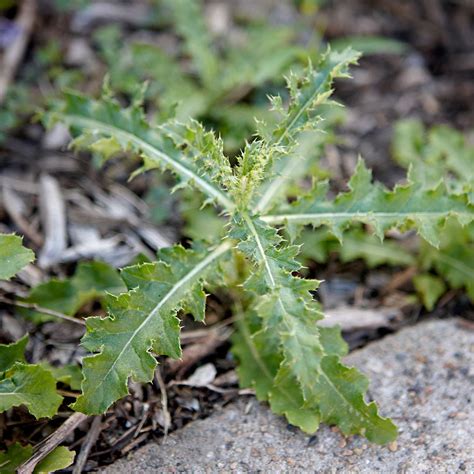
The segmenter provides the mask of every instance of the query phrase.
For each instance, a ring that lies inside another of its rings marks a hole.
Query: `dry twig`
[[[73,470],[73,474],[80,474],[83,470],[88,458],[91,449],[95,444],[102,429],[102,416],[95,416],[92,422],[84,442],[82,445],[81,450],[76,460]]]
[[[160,368],[159,366],[155,372],[155,379],[160,389],[161,395],[161,402],[164,418],[164,433],[166,437],[171,423],[171,417],[168,408],[168,402],[167,391],[166,386],[162,377]]]
[[[85,322],[81,319],[78,319],[56,311],[46,308],[37,305],[32,303],[27,303],[10,299],[4,296],[0,296],[0,302],[6,304],[27,309],[31,309],[40,313],[48,315],[71,322],[80,325],[85,326]]]
[[[24,210],[24,204],[17,194],[7,184],[3,184],[2,189],[2,202],[3,206],[19,230],[24,234],[38,247],[43,245],[43,239],[36,229],[23,214]]]
[[[42,175],[40,179],[40,209],[45,237],[45,241],[38,258],[38,265],[42,268],[47,268],[59,262],[63,253],[66,248],[66,215],[65,206],[60,187],[58,181],[53,177],[46,175]]]
[[[407,283],[415,276],[417,272],[417,268],[415,266],[411,266],[401,271],[396,273],[390,281],[381,291],[381,296],[385,296],[391,294],[391,293]]]
[[[76,429],[78,425],[88,418],[88,415],[77,412],[72,415],[53,433],[41,443],[38,446],[33,456],[19,467],[17,473],[20,474],[32,474],[37,464],[62,442],[66,439],[68,435]]]

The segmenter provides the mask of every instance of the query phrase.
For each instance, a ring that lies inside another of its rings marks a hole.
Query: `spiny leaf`
[[[307,433],[312,433],[316,431],[319,425],[320,419],[318,411],[312,408],[308,409],[304,408],[304,400],[296,381],[290,377],[285,380],[281,376],[279,383],[275,384],[275,379],[282,362],[282,358],[279,352],[278,341],[268,333],[263,333],[260,328],[251,333],[248,321],[249,317],[241,318],[238,323],[238,331],[232,336],[232,351],[239,361],[237,370],[239,375],[239,383],[243,388],[250,387],[255,388],[257,399],[261,401],[268,401],[274,413],[286,416],[289,422],[299,427]]]
[[[55,110],[45,115],[45,121],[48,126],[59,120],[76,131],[80,131],[84,134],[77,138],[74,143],[77,147],[92,148],[102,151],[106,158],[116,153],[118,149],[125,151],[129,151],[142,156],[144,165],[140,171],[156,168],[163,169],[169,169],[185,183],[192,184],[205,194],[209,199],[217,202],[227,209],[233,209],[233,203],[198,164],[188,160],[183,159],[179,151],[175,149],[171,140],[165,138],[165,133],[159,127],[149,125],[140,106],[134,105],[125,109],[116,101],[106,96],[99,101],[94,101],[73,92],[64,94],[64,101],[56,105]]]
[[[127,381],[131,377],[136,381],[147,382],[151,380],[157,363],[151,352],[176,358],[180,357],[181,351],[179,340],[179,320],[176,315],[181,308],[191,312],[197,320],[202,320],[204,316],[205,295],[202,289],[202,283],[207,275],[217,271],[217,261],[230,249],[230,243],[225,242],[207,254],[185,249],[179,246],[159,253],[159,262],[141,264],[124,270],[121,275],[131,291],[115,297],[111,295],[108,299],[109,316],[105,318],[95,317],[87,319],[87,332],[82,341],[85,348],[97,354],[85,358],[83,362],[84,380],[82,386],[82,394],[73,406],[75,410],[90,414],[98,414],[104,412],[113,402],[127,394]]]
[[[290,273],[300,269],[294,258],[298,250],[296,246],[286,245],[276,231],[249,215],[234,217],[230,236],[241,241],[238,247],[258,266],[244,286],[259,297],[252,308],[261,320],[261,329],[257,336],[265,338],[266,345],[273,340],[271,353],[280,354],[280,361],[274,381],[276,387],[297,383],[301,391],[301,401],[305,408],[312,408],[314,417],[320,416],[323,421],[338,424],[344,433],[363,433],[373,442],[384,443],[396,437],[396,429],[391,421],[379,417],[374,404],[367,405],[364,400],[364,394],[367,389],[366,379],[354,369],[348,369],[338,362],[338,358],[346,352],[346,346],[333,332],[321,331],[316,322],[323,317],[309,291],[317,287],[317,282],[297,278]],[[280,397],[280,404],[275,404],[281,414],[285,404]],[[271,398],[263,386],[263,397]],[[255,376],[247,375],[255,382]],[[258,346],[253,348],[258,352]],[[335,415],[340,408],[340,413]]]
[[[18,362],[5,372],[5,377],[0,382],[0,412],[4,411],[16,406],[25,405],[31,414],[37,418],[48,417],[52,417],[57,411],[62,401],[62,397],[56,393],[56,381],[50,372],[38,365],[29,365]]]
[[[314,226],[327,225],[334,234],[341,240],[345,228],[351,223],[360,222],[372,225],[377,236],[382,239],[385,231],[396,226],[404,228],[415,227],[420,235],[434,246],[438,246],[443,224],[448,217],[453,216],[464,226],[474,219],[474,207],[469,204],[464,196],[454,196],[447,193],[445,187],[440,183],[435,189],[425,190],[413,183],[397,186],[391,192],[380,184],[372,183],[371,173],[365,166],[362,160],[359,160],[356,170],[349,183],[350,191],[340,194],[332,201],[326,198],[327,184],[318,183],[311,193],[284,209],[280,213],[261,217],[262,221],[273,224],[286,223],[290,229],[300,225],[310,224]]]
[[[233,172],[228,158],[224,155],[222,139],[218,138],[213,132],[206,131],[200,123],[194,120],[191,120],[185,124],[175,121],[170,121],[163,126],[163,129],[166,133],[173,141],[177,147],[181,149],[191,160],[211,178],[213,182],[219,183],[225,189],[231,187],[234,180]]]
[[[360,54],[349,48],[341,52],[333,52],[329,50],[322,57],[315,70],[310,64],[303,74],[292,74],[288,77],[287,82],[290,95],[290,101],[286,111],[279,108],[280,100],[274,100],[273,104],[276,109],[283,112],[283,118],[273,131],[271,137],[271,142],[280,145],[291,144],[302,130],[313,129],[321,119],[318,108],[322,104],[328,103],[328,99],[332,92],[331,88],[333,80],[337,78],[349,77],[349,66],[356,63]]]
[[[272,99],[273,107],[283,115],[282,119],[270,134],[261,131],[264,139],[268,144],[278,148],[282,146],[285,151],[280,154],[284,156],[281,162],[275,161],[273,172],[274,177],[267,176],[267,181],[260,192],[261,196],[255,207],[256,212],[261,212],[267,209],[285,181],[280,178],[291,174],[292,162],[298,159],[290,152],[295,147],[297,138],[304,130],[315,130],[327,114],[327,105],[332,92],[332,83],[335,78],[348,77],[348,66],[356,63],[360,55],[349,48],[341,52],[334,52],[328,51],[321,59],[314,69],[310,63],[306,71],[299,75],[294,74],[290,75],[287,81],[290,94],[290,101],[287,108],[283,108],[282,99],[278,97]]]
[[[34,253],[29,249],[22,246],[22,238],[15,235],[0,234],[0,280],[8,280],[21,270],[21,269],[34,260]]]
[[[329,424],[337,424],[345,435],[359,433],[365,436],[370,440],[379,444],[384,444],[395,439],[397,435],[397,429],[391,420],[379,416],[375,402],[366,403],[363,396],[369,385],[368,379],[354,368],[348,368],[340,363],[337,356],[327,355],[321,361],[321,372],[315,381],[314,396],[323,420]]]
[[[71,316],[75,315],[82,306],[91,301],[103,299],[106,293],[118,294],[126,290],[125,285],[119,275],[118,271],[104,262],[80,262],[72,278],[60,280],[52,279],[33,288],[23,301],[35,304],[41,307],[61,312]],[[33,310],[22,311],[25,316],[33,319],[37,322],[46,322],[55,318]]]

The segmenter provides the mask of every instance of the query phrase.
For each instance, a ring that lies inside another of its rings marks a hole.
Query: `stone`
[[[378,472],[389,473],[474,472],[474,414],[472,408],[474,378],[470,370],[474,362],[474,330],[458,319],[432,321],[404,329],[350,354],[345,363],[356,366],[366,373],[371,381],[370,396],[379,402],[381,413],[392,418],[398,426],[400,434],[398,440],[388,446],[375,446],[360,436],[344,437],[338,431],[323,425],[312,437],[290,427],[283,418],[273,415],[265,404],[258,403],[254,398],[244,397],[213,414],[207,419],[194,422],[168,436],[159,443],[150,443],[101,471],[105,473],[190,472],[196,473],[213,472]],[[379,361],[386,370],[380,371],[373,361]]]

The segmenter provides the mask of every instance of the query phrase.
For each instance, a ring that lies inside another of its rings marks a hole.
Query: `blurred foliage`
[[[98,262],[83,262],[79,264],[73,276],[65,279],[52,279],[33,288],[24,300],[24,302],[72,316],[76,314],[86,303],[104,299],[106,293],[118,294],[124,291],[125,287],[117,270],[105,263]],[[57,319],[53,316],[34,310],[22,310],[23,315],[38,323]]]
[[[434,308],[437,301],[446,291],[446,286],[443,280],[436,276],[426,273],[416,275],[413,279],[414,286],[423,304],[428,311],[432,311]]]
[[[404,54],[407,50],[407,45],[400,41],[390,38],[378,36],[365,35],[363,36],[348,36],[331,41],[331,45],[336,49],[342,49],[351,46],[365,55],[372,54]]]
[[[193,117],[216,130],[226,139],[226,150],[235,153],[256,130],[255,120],[272,120],[266,106],[268,94],[285,93],[282,77],[292,70],[300,69],[309,57],[315,62],[324,48],[321,34],[308,24],[308,18],[313,18],[324,2],[320,0],[306,0],[296,2],[301,14],[292,26],[281,26],[255,20],[233,24],[228,32],[213,32],[208,28],[201,0],[158,0],[151,5],[150,24],[145,26],[141,35],[133,35],[117,24],[110,24],[92,29],[92,41],[98,55],[95,74],[99,77],[91,77],[92,72],[84,69],[79,65],[69,64],[66,57],[67,41],[64,45],[56,39],[46,39],[35,47],[33,58],[23,69],[20,79],[9,91],[4,106],[0,112],[0,144],[6,132],[22,125],[43,105],[65,88],[86,89],[90,92],[91,80],[100,85],[100,75],[107,71],[111,87],[130,99],[145,80],[150,81],[146,96],[149,112],[163,119],[173,115],[182,120]],[[386,38],[368,36],[335,40],[332,45],[338,50],[351,43],[357,43],[356,48],[368,54],[375,52],[404,52],[402,43]],[[54,0],[54,7],[62,14],[76,14],[91,6],[90,0]],[[13,2],[4,0],[4,9]]]
[[[457,194],[467,193],[471,203],[474,203],[474,146],[468,142],[462,133],[444,125],[435,126],[427,130],[420,121],[413,119],[406,119],[398,122],[395,127],[392,148],[392,153],[395,160],[399,165],[409,170],[409,178],[421,182],[426,189],[434,188],[440,181],[445,179],[452,193]]]
[[[115,90],[132,96],[144,79],[149,81],[146,97],[162,119],[172,114],[182,121],[192,116],[218,130],[230,142],[229,148],[236,151],[255,130],[255,118],[262,120],[271,117],[266,108],[266,94],[274,88],[279,91],[283,85],[280,77],[292,67],[299,67],[308,54],[316,58],[318,51],[297,44],[297,29],[261,24],[249,24],[239,30],[239,35],[212,35],[206,26],[200,2],[186,0],[161,2],[165,9],[164,17],[171,19],[171,26],[180,39],[175,52],[171,55],[157,42],[124,41],[123,32],[116,26],[107,26],[98,30],[94,36],[102,58],[107,66],[111,87]]]
[[[345,263],[359,259],[364,260],[369,268],[374,268],[383,265],[412,265],[417,261],[410,252],[399,245],[392,239],[386,238],[383,243],[375,235],[367,233],[362,227],[357,227],[347,231],[344,235],[344,243],[342,246],[337,238],[327,230],[323,229],[315,231],[303,231],[298,241],[303,245],[301,255],[303,259],[310,259],[320,263],[327,262],[331,253],[337,253],[341,262]]]

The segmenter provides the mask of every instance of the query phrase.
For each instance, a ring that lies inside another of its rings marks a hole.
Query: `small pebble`
[[[397,451],[398,447],[398,445],[397,441],[395,441],[391,442],[388,446],[388,449],[392,452],[393,452]]]

